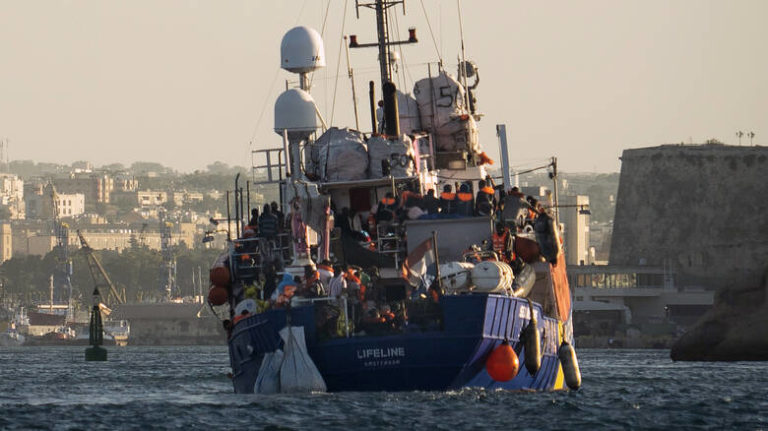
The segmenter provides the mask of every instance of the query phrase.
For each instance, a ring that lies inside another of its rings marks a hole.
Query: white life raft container
[[[474,267],[474,263],[464,262],[449,262],[440,265],[440,279],[445,290],[450,293],[454,293],[462,291],[468,291],[471,286],[471,282],[470,273]]]
[[[514,280],[514,274],[512,269],[507,263],[496,261],[484,261],[475,265],[471,273],[471,279],[475,286],[475,292],[494,293],[504,293],[509,290]]]

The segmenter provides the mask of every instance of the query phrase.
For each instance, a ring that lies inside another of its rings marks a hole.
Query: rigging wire
[[[269,102],[270,102],[276,81],[280,72],[280,68],[276,68],[275,72],[268,91],[267,95],[268,96],[264,98],[264,102],[250,138],[249,143],[249,152],[253,150],[255,137],[260,126],[267,108]],[[301,19],[304,10],[309,0],[304,0],[294,23],[294,27],[298,24]]]
[[[334,122],[335,108],[337,94],[338,88],[340,64],[342,55],[341,55],[343,47],[344,41],[345,27],[347,12],[347,8],[348,2],[344,0],[344,8],[343,12],[342,19],[341,35],[339,45],[339,49],[337,57],[336,74],[335,78],[333,95],[331,112],[329,125],[333,126]]]
[[[436,52],[441,65],[443,61],[441,53],[437,45],[437,42],[432,29],[428,15],[425,8],[423,0],[420,0],[421,7],[424,14],[425,18],[431,37]]]
[[[330,8],[331,2],[331,0],[329,0],[326,9],[321,28],[321,39],[322,37],[323,39],[326,26]],[[316,71],[313,71],[310,76],[310,87],[311,87],[314,80],[315,72]],[[345,1],[345,5],[346,7],[346,3]],[[321,2],[321,6],[322,8],[322,4]]]

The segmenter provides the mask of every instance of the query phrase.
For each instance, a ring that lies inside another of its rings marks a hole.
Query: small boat
[[[24,344],[26,339],[24,335],[19,332],[17,326],[15,322],[11,322],[8,327],[4,332],[0,333],[0,346],[7,347],[19,346]]]
[[[247,222],[251,202],[235,179],[234,217],[228,216],[228,248],[212,268],[209,302],[226,329],[235,393],[261,393],[307,391],[379,391],[446,390],[465,388],[551,390],[580,387],[581,379],[573,346],[571,300],[556,216],[535,207],[518,218],[502,219],[499,202],[525,200],[508,182],[494,188],[485,168],[489,160],[478,143],[476,122],[480,120],[473,92],[477,84],[477,66],[462,57],[457,78],[441,67],[416,83],[413,96],[399,91],[393,82],[392,47],[418,42],[413,28],[406,41],[389,40],[388,12],[399,1],[375,0],[365,6],[375,10],[378,42],[365,44],[350,36],[350,48],[378,47],[383,101],[376,103],[373,80],[370,84],[371,132],[329,127],[318,137],[318,110],[311,97],[309,73],[326,64],[320,34],[307,27],[294,27],[283,37],[280,67],[299,75],[299,88],[288,89],[276,100],[275,131],[283,137],[283,147],[263,152],[278,164],[254,167],[256,171],[281,173],[264,181],[279,185],[282,208],[291,211],[282,229],[273,229],[275,220],[262,214],[267,223]],[[482,193],[497,206],[495,214],[479,205]],[[363,213],[364,235],[355,226],[354,213]],[[503,233],[512,237],[509,242],[496,240]],[[436,190],[446,190],[437,204]],[[332,213],[340,227],[332,228]],[[321,262],[323,276],[313,262]]]

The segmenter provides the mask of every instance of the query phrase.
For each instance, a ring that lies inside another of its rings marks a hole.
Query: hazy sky
[[[294,25],[307,25],[322,30],[327,0],[241,1],[146,0],[116,1],[36,1],[0,0],[0,138],[9,139],[10,158],[67,163],[86,159],[98,165],[115,162],[154,161],[185,171],[201,169],[213,161],[250,166],[250,149],[281,146],[280,137],[273,132],[273,100],[295,76],[279,69],[279,45],[283,34]],[[493,158],[499,153],[494,125],[506,122],[513,166],[526,168],[554,154],[565,171],[618,171],[622,149],[685,141],[699,142],[714,137],[736,145],[736,130],[755,131],[755,144],[768,143],[768,25],[768,0],[513,1],[467,0],[462,1],[467,57],[478,63],[481,81],[476,95],[484,118],[480,123],[481,142]],[[417,26],[420,44],[402,48],[407,67],[399,72],[409,91],[414,81],[426,75],[426,62],[436,61],[440,50],[448,71],[455,73],[460,40],[455,0],[423,0],[408,0],[405,17],[398,7],[396,20],[403,39],[409,26]],[[328,67],[314,75],[312,93],[326,119],[337,125],[355,125],[344,57],[336,80],[341,34],[358,34],[360,42],[375,41],[374,14],[364,9],[356,20],[352,1],[348,1],[345,21],[344,0],[332,0],[324,32]],[[367,81],[378,77],[375,49],[352,51],[362,117],[368,119]],[[424,12],[428,15],[436,40],[431,39]],[[332,109],[335,85],[337,105]]]

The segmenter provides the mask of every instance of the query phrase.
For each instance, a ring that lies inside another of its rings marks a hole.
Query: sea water
[[[708,363],[672,362],[664,350],[578,350],[584,386],[578,391],[546,392],[518,392],[469,389],[445,392],[358,393],[259,396],[232,394],[226,346],[154,347],[129,346],[124,348],[110,347],[108,362],[84,362],[84,347],[28,347],[0,348],[0,429],[134,429],[218,429],[237,430],[266,429],[442,429],[447,430],[476,429],[536,430],[541,429],[583,430],[602,429],[752,429],[768,429],[768,362]]]

